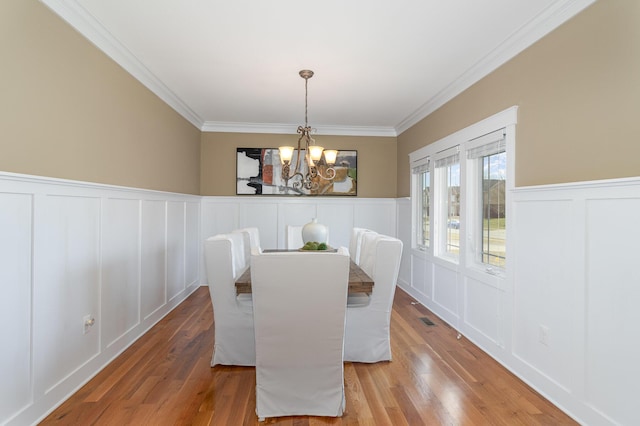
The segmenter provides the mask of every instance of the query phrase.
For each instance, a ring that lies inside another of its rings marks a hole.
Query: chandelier
[[[320,186],[319,179],[331,181],[335,178],[336,172],[333,167],[335,163],[338,150],[326,150],[321,146],[316,145],[315,141],[311,136],[311,132],[315,130],[308,125],[308,108],[307,104],[308,90],[308,79],[314,75],[314,72],[310,70],[302,70],[298,73],[305,81],[305,122],[304,126],[298,126],[297,131],[299,135],[296,149],[292,146],[283,146],[279,147],[280,158],[282,165],[282,177],[287,187],[289,180],[292,180],[292,185],[295,189],[318,190]],[[324,153],[324,161],[327,166],[323,175],[318,167],[320,163]],[[296,154],[295,168],[291,168],[294,150]],[[304,161],[300,160],[304,156]]]

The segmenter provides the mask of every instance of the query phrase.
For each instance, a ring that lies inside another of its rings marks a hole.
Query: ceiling
[[[593,2],[588,0],[324,0],[315,2],[294,0],[41,0],[188,120],[203,131],[294,133],[297,126],[304,123],[304,80],[297,74],[300,69],[312,69],[316,74],[308,82],[309,124],[321,134],[395,136],[414,124]]]

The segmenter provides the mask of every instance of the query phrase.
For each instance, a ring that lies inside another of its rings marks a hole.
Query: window
[[[446,257],[457,259],[460,249],[460,196],[461,198],[459,147],[456,146],[438,154],[435,163],[436,182],[435,185],[437,209],[436,210],[439,218],[437,230],[439,237],[438,239],[439,243],[435,254]]]
[[[478,257],[477,261],[488,266],[493,266],[504,268],[506,260],[506,184],[507,162],[505,139],[505,130],[500,130],[473,140],[468,143],[467,157],[470,161],[469,169],[474,170],[478,174],[472,180],[477,186],[477,192],[480,196],[476,200],[475,212],[479,221],[477,236],[480,240],[478,244]]]
[[[416,245],[418,249],[425,250],[430,246],[430,213],[431,205],[430,201],[431,193],[431,184],[430,161],[429,156],[425,159],[422,159],[416,163],[412,169],[414,175],[415,201],[416,216],[418,219],[416,229]]]
[[[411,153],[414,247],[437,259],[438,263],[453,268],[469,268],[497,276],[504,276],[508,258],[507,233],[510,208],[508,204],[509,189],[513,187],[513,158],[517,107],[512,107]]]

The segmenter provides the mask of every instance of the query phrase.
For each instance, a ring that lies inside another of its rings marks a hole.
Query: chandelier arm
[[[323,176],[321,172],[316,168],[316,172],[317,176],[318,176],[324,180],[332,180],[336,177],[336,172],[335,168],[331,167],[330,167],[326,169],[326,176]]]
[[[297,132],[303,134],[299,137],[296,151],[297,155],[295,167],[291,169],[291,166],[283,167],[283,178],[287,181],[294,178],[297,175],[303,176],[300,171],[301,151],[301,141],[304,135],[304,132],[302,126],[299,126]],[[293,170],[293,175],[290,171]]]
[[[297,145],[297,153],[296,166],[294,170],[299,173],[300,172],[301,154],[301,142],[304,136],[304,130],[299,127],[297,132],[301,133],[300,137],[298,138]]]

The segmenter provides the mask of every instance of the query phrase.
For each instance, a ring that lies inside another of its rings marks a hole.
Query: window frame
[[[515,168],[515,129],[517,122],[517,106],[513,106],[430,144],[410,153],[409,158],[411,167],[412,221],[413,234],[412,247],[417,255],[437,259],[456,268],[463,267],[479,273],[478,277],[491,275],[506,277],[510,258],[514,254],[509,252],[508,243],[513,221],[510,203],[510,192],[514,188]],[[505,209],[506,219],[506,259],[504,268],[488,265],[478,261],[476,255],[478,248],[482,249],[482,204],[476,199],[483,196],[472,183],[478,181],[477,165],[467,159],[467,150],[472,149],[482,144],[480,138],[497,131],[504,131],[506,160]],[[460,248],[458,256],[443,256],[442,245],[443,233],[446,233],[446,220],[443,215],[442,193],[437,190],[439,184],[435,164],[439,154],[455,147],[459,145],[460,171],[460,221],[459,228]],[[413,173],[413,168],[418,161],[430,157],[430,189],[431,193],[430,220],[431,227],[429,247],[418,247],[416,229],[419,222],[416,201],[418,186],[417,175]],[[480,230],[479,240],[475,237]]]
[[[467,220],[466,239],[468,243],[466,257],[468,266],[485,271],[494,275],[504,275],[505,267],[496,265],[492,265],[483,261],[484,248],[483,243],[483,227],[484,211],[483,188],[483,160],[486,156],[504,152],[507,156],[506,160],[505,189],[505,216],[507,225],[510,220],[507,210],[507,196],[509,185],[514,186],[509,178],[508,173],[510,167],[506,141],[506,128],[502,128],[468,141],[465,148],[467,177],[466,184],[469,202]],[[506,255],[506,243],[508,239],[505,234],[505,257]],[[496,144],[500,139],[501,143]]]
[[[424,174],[429,173],[429,185],[428,183],[429,200],[433,200],[432,191],[433,174],[431,171],[431,158],[428,156],[414,161],[411,163],[412,178],[411,182],[412,188],[412,247],[424,252],[430,249],[433,222],[431,212],[431,202],[428,207],[429,223],[428,237],[425,244],[424,234],[423,230],[424,224],[422,220],[424,205]]]
[[[459,172],[457,177],[459,186],[458,202],[461,204],[463,199],[461,174],[462,168],[460,153],[460,146],[456,145],[445,150],[438,152],[434,157],[433,205],[434,211],[433,217],[434,221],[434,233],[433,238],[435,242],[433,252],[434,256],[456,263],[459,263],[461,245],[458,237],[458,252],[454,253],[449,250],[451,243],[452,229],[449,225],[451,209],[451,199],[449,178],[451,167],[457,164]],[[458,217],[461,218],[461,205],[457,208],[459,212]],[[458,227],[457,232],[460,237],[460,230]]]

